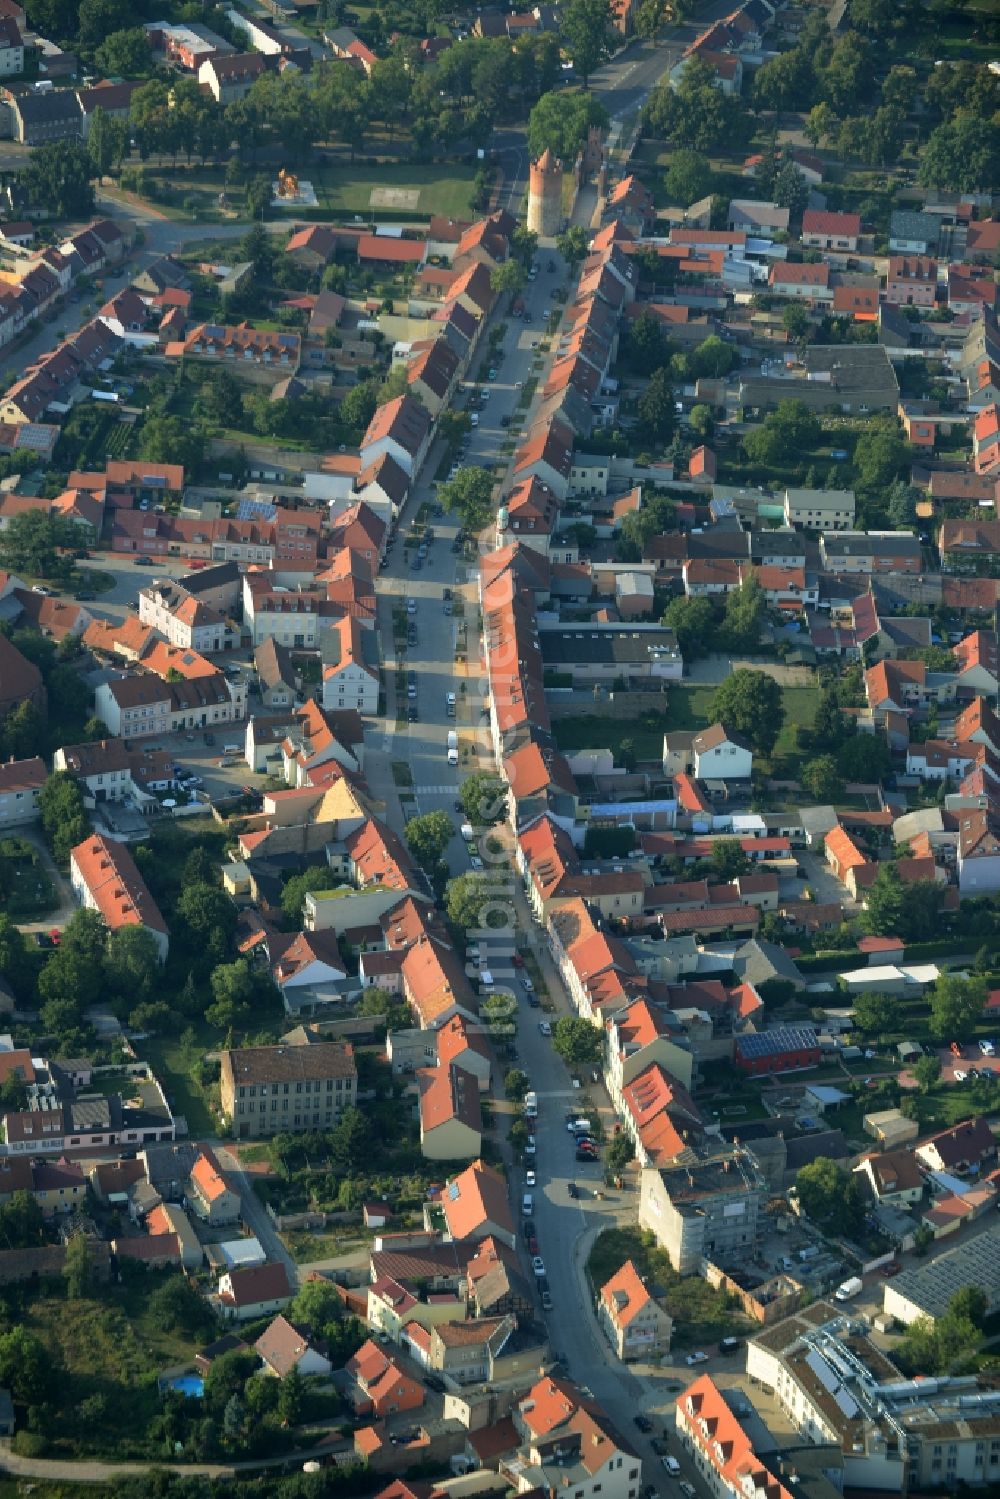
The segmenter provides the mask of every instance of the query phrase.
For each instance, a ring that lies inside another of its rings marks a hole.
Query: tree
[[[979,977],[965,979],[956,975],[942,974],[937,980],[929,995],[931,1032],[936,1039],[966,1041],[972,1034],[983,1013],[987,991],[985,980]]]
[[[770,755],[780,733],[785,716],[781,690],[773,678],[761,671],[741,668],[733,672],[716,690],[712,704],[712,717],[745,736],[758,753]]]
[[[357,1009],[358,1015],[384,1018],[387,1032],[409,1028],[412,1024],[412,1014],[408,1004],[381,987],[371,986],[363,990]]]
[[[553,1028],[553,1046],[564,1062],[573,1070],[600,1066],[603,1055],[603,1032],[580,1016],[563,1016],[558,1019]]]
[[[176,913],[190,937],[203,943],[217,932],[227,943],[235,929],[236,912],[232,903],[219,886],[206,883],[188,885],[181,891],[176,904]]]
[[[421,867],[429,872],[436,868],[455,832],[454,824],[447,813],[440,809],[414,818],[407,823],[405,833],[407,845]]]
[[[845,781],[864,784],[874,784],[879,782],[888,774],[891,762],[888,747],[884,739],[873,734],[859,733],[846,738],[836,752],[838,768]]]
[[[173,1021],[173,1012],[170,1005],[164,1001],[152,1001],[138,1004],[131,1009],[128,1018],[130,1028],[152,1034],[163,1034],[171,1029]]]
[[[310,867],[301,874],[292,876],[282,888],[281,907],[286,920],[294,924],[300,923],[303,915],[305,897],[310,892],[334,889],[338,883],[338,877],[328,865],[319,865]]]
[[[701,58],[688,59],[677,85],[666,83],[652,89],[643,110],[643,123],[647,134],[706,152],[735,145],[745,124],[745,110],[741,99],[735,95],[727,95],[715,86],[715,74]]]
[[[708,599],[698,596],[686,597],[682,596],[671,601],[663,615],[663,622],[674,630],[681,653],[685,660],[689,661],[707,653],[711,648],[715,625],[715,613]]]
[[[0,1334],[0,1384],[10,1389],[15,1399],[29,1405],[42,1405],[50,1396],[58,1376],[58,1370],[51,1350],[38,1338],[21,1325],[15,1325]]]
[[[125,120],[109,115],[99,107],[93,111],[87,139],[87,149],[96,175],[101,179],[121,163],[128,152],[128,126]]]
[[[22,1007],[26,1007],[33,996],[34,984],[34,965],[30,957],[24,936],[7,913],[0,911],[0,972],[11,986]]]
[[[572,226],[564,232],[556,236],[556,248],[569,265],[572,274],[576,267],[585,258],[588,251],[588,241],[586,232],[581,226]]]
[[[853,1018],[855,1027],[867,1036],[875,1037],[897,1029],[900,1017],[898,1001],[891,994],[872,992],[859,994],[854,1001]]]
[[[0,1244],[6,1250],[37,1247],[44,1244],[46,1238],[44,1217],[40,1206],[34,1195],[24,1190],[16,1190],[0,1209]]]
[[[777,410],[766,416],[763,425],[752,430],[744,439],[744,448],[751,461],[768,465],[778,464],[791,458],[801,459],[802,454],[811,450],[820,440],[822,432],[819,420],[801,400],[788,399],[780,402]]]
[[[63,1271],[68,1299],[80,1300],[88,1294],[92,1281],[92,1264],[89,1244],[85,1234],[80,1230],[67,1239]]]
[[[800,774],[800,782],[812,799],[821,803],[837,802],[843,794],[843,782],[839,773],[836,759],[832,754],[825,754],[806,763]]]
[[[455,926],[468,932],[482,927],[485,908],[500,897],[503,888],[497,885],[495,878],[481,872],[468,872],[449,881],[445,891],[445,907],[449,918]]]
[[[149,1296],[147,1305],[152,1324],[160,1331],[166,1333],[180,1333],[195,1337],[212,1326],[212,1314],[193,1284],[182,1275],[172,1274]]]
[[[713,334],[702,341],[688,357],[687,363],[689,378],[696,380],[703,378],[720,379],[740,364],[740,357],[735,348],[717,335]]]
[[[488,471],[479,467],[461,467],[452,479],[440,486],[437,496],[439,502],[447,512],[456,511],[465,529],[474,532],[481,531],[488,523],[494,512],[492,495],[493,479]]]
[[[987,1315],[988,1307],[986,1294],[980,1286],[970,1283],[960,1288],[950,1297],[947,1316],[968,1320],[981,1333]]]
[[[11,518],[0,535],[0,557],[5,568],[33,577],[58,578],[65,572],[66,562],[57,549],[71,549],[78,544],[76,528],[59,517],[51,517],[39,511],[31,511]]]
[[[930,136],[922,154],[918,174],[920,182],[925,185],[961,191],[995,193],[1000,187],[1000,127],[995,116],[982,118],[973,109],[961,109],[949,120],[937,127]]]
[[[671,202],[685,208],[707,195],[711,188],[713,173],[708,159],[701,153],[691,148],[681,148],[674,152],[664,180],[664,186]]]
[[[526,274],[523,266],[518,260],[511,258],[495,267],[491,273],[490,280],[491,289],[499,295],[508,294],[512,297],[516,297],[523,289],[526,283]]]
[[[843,1234],[850,1234],[858,1227],[863,1217],[863,1206],[856,1178],[830,1158],[821,1156],[797,1171],[795,1184],[801,1206],[806,1215],[821,1227],[829,1228]]]
[[[206,1010],[205,1017],[208,1023],[230,1032],[237,1023],[247,1017],[255,992],[254,976],[247,959],[241,958],[232,963],[216,965],[211,974],[210,983],[214,1003]]]
[[[871,935],[882,936],[897,935],[902,913],[904,894],[897,866],[889,861],[880,865],[877,876],[867,894],[862,922],[866,931]]]
[[[491,825],[502,820],[506,815],[506,794],[504,784],[494,772],[478,771],[466,777],[459,790],[459,799],[466,817],[475,827],[482,824]]]
[[[649,312],[640,312],[636,319],[625,327],[625,359],[637,375],[650,375],[670,358],[670,346],[660,320]]]
[[[751,571],[727,597],[723,630],[726,648],[740,650],[749,649],[758,644],[760,637],[760,629],[766,606],[765,595],[755,572]]]
[[[891,482],[909,469],[910,463],[909,448],[895,419],[883,418],[869,421],[855,444],[853,461],[859,485],[864,488],[878,489],[887,487]]]
[[[584,144],[591,126],[606,128],[608,121],[607,113],[599,101],[586,91],[559,89],[543,94],[530,111],[527,132],[528,151],[533,159],[539,158],[547,149],[562,162],[567,169],[571,167]]]
[[[635,30],[637,35],[646,40],[654,40],[663,23],[667,6],[667,0],[640,0],[635,13]]]
[[[142,27],[129,27],[108,33],[95,52],[95,64],[100,73],[106,76],[136,79],[148,74],[152,64],[149,39]]]
[[[729,882],[748,871],[750,863],[749,859],[736,838],[714,839],[712,846],[711,862],[714,873],[722,880]]]
[[[796,341],[804,339],[812,326],[811,320],[807,309],[799,303],[792,302],[786,305],[782,313],[782,325],[785,331]]]
[[[537,251],[539,237],[537,233],[528,229],[526,225],[520,225],[514,230],[511,240],[512,251],[526,268],[531,266]]]
[[[815,96],[816,79],[812,61],[807,48],[799,46],[782,53],[763,64],[755,73],[752,92],[755,108],[780,112],[807,108]]]
[[[914,527],[917,519],[916,506],[925,497],[918,486],[906,483],[903,479],[896,479],[887,488],[884,499],[885,507],[892,525],[900,529],[908,529]]]
[[[91,182],[92,169],[90,155],[82,143],[62,139],[35,146],[20,179],[26,200],[31,206],[43,207],[56,218],[82,219],[93,212],[94,198]]]
[[[591,74],[610,57],[615,37],[614,15],[609,0],[568,0],[559,10],[559,30],[561,40],[573,63],[574,70],[586,85]]]
[[[108,935],[105,963],[105,972],[108,982],[118,993],[134,1002],[143,1000],[151,991],[154,978],[159,970],[159,950],[152,934],[145,926],[122,926]]]
[[[818,147],[824,139],[831,138],[838,128],[839,123],[834,113],[826,101],[820,101],[811,108],[805,121],[804,132],[808,140],[814,147]]]
[[[146,418],[140,431],[138,456],[145,461],[155,463],[171,462],[182,465],[190,479],[199,469],[204,459],[205,441],[201,426],[183,421],[180,417],[161,414],[155,414]]]
[[[634,1147],[630,1135],[622,1128],[613,1138],[607,1150],[605,1160],[606,1167],[609,1173],[616,1175],[624,1171],[634,1157]]]
[[[654,372],[638,401],[637,406],[641,429],[645,438],[666,446],[673,434],[676,421],[673,389],[666,369],[661,368]]]
[[[922,1093],[926,1095],[937,1082],[941,1074],[941,1064],[937,1055],[927,1054],[918,1057],[912,1065],[911,1070]]]
[[[97,47],[111,34],[126,27],[130,19],[130,7],[127,0],[81,0],[78,17],[78,41],[86,49]]]
[[[842,116],[859,106],[871,88],[874,77],[875,64],[874,53],[869,42],[856,33],[848,31],[838,39],[821,73],[822,89],[829,103]]]
[[[364,380],[349,389],[341,402],[340,415],[346,426],[359,433],[364,432],[374,415],[378,405],[378,382],[374,380]]]
[[[296,1364],[281,1380],[277,1410],[283,1425],[294,1428],[301,1421],[305,1402],[305,1382]]]
[[[213,370],[212,378],[203,382],[198,388],[198,411],[207,422],[220,427],[240,430],[244,419],[243,395],[240,385],[228,369]]]

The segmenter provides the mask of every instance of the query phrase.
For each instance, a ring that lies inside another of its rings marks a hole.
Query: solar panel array
[[[817,1046],[815,1029],[811,1026],[786,1026],[765,1032],[740,1036],[737,1040],[737,1047],[740,1055],[749,1058],[767,1056],[790,1051],[809,1050]]]

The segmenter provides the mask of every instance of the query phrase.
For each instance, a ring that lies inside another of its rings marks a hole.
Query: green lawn
[[[629,747],[639,761],[661,760],[663,733],[673,730],[698,730],[712,722],[711,706],[716,689],[714,685],[680,686],[672,685],[668,688],[665,709],[660,698],[657,708],[637,719],[578,716],[553,719],[553,729],[559,749],[567,753],[593,748],[609,747],[617,757],[624,741],[630,741]],[[772,759],[784,761],[783,768],[789,770],[799,753],[798,728],[812,725],[819,699],[819,688],[812,686],[782,688],[785,719]]]
[[[391,218],[393,213],[392,202],[372,206],[373,189],[398,189],[416,193],[418,197],[399,202],[398,209],[401,215],[428,216],[438,214],[458,218],[468,218],[473,193],[474,169],[456,164],[443,165],[386,163],[373,167],[316,165],[303,169],[303,177],[313,182],[321,206],[339,213],[356,214],[368,219],[373,212],[382,217]]]
[[[220,1128],[209,1107],[208,1097],[194,1070],[207,1050],[220,1043],[203,1025],[201,1038],[196,1033],[193,1042],[188,1034],[152,1038],[140,1044],[144,1060],[148,1062],[171,1100],[173,1112],[182,1114],[186,1119],[191,1137],[213,1136]]]

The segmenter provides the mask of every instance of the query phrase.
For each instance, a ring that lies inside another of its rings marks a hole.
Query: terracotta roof
[[[128,925],[142,925],[158,933],[167,934],[167,926],[140,873],[131,854],[125,845],[95,834],[71,849],[71,864],[75,866],[95,905],[111,932]]]
[[[475,1237],[490,1224],[512,1235],[515,1229],[508,1200],[506,1182],[495,1169],[478,1159],[450,1182],[441,1197],[441,1203],[451,1236],[457,1241]]]
[[[619,1328],[626,1328],[652,1299],[633,1262],[630,1258],[619,1268],[600,1289],[599,1295],[613,1322]]]

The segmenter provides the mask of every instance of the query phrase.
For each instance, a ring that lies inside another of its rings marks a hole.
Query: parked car
[[[140,566],[154,566],[155,564],[151,557],[140,555],[135,558],[135,565]]]
[[[522,1233],[526,1242],[534,1236],[535,1232],[535,1226],[534,1221],[530,1218],[525,1218],[522,1223]]]
[[[553,1301],[550,1293],[547,1289],[541,1292],[541,1303],[543,1311],[551,1311],[553,1308]]]
[[[690,1367],[696,1366],[708,1361],[708,1355],[702,1351],[696,1351],[687,1355],[684,1362]]]
[[[207,731],[203,733],[203,741],[206,746],[213,746],[215,743],[215,736],[211,732]]]
[[[542,1036],[547,1038],[551,1036],[552,1032],[551,1026],[548,1021],[543,1020],[539,1022],[539,1031]]]
[[[647,1433],[653,1430],[652,1422],[646,1416],[639,1414],[633,1418],[634,1424],[642,1433]]]
[[[567,1189],[568,1195],[571,1199],[576,1200],[579,1198],[579,1192],[575,1182],[572,1181],[568,1183]]]

